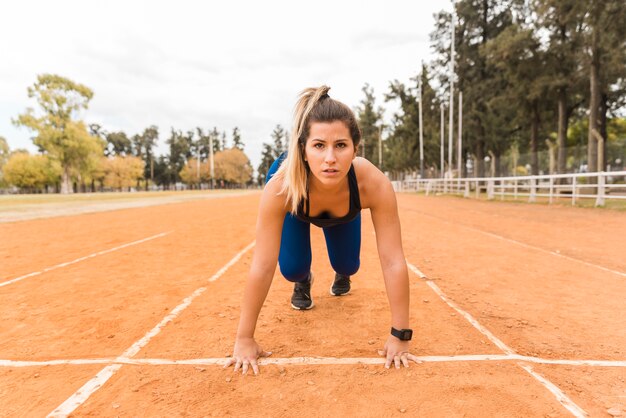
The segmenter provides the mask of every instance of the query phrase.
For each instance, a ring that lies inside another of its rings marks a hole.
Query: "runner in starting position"
[[[369,208],[376,234],[377,245],[391,311],[391,330],[381,355],[386,357],[385,367],[389,368],[392,362],[398,369],[402,363],[407,368],[409,360],[417,360],[408,350],[413,331],[409,328],[409,288],[407,268],[402,247],[400,226],[395,195],[391,183],[383,173],[366,159],[357,156],[361,135],[354,113],[344,104],[329,97],[329,86],[305,89],[301,94],[295,108],[294,121],[288,152],[282,154],[271,166],[261,200],[256,230],[256,246],[250,271],[244,294],[233,355],[225,366],[235,365],[235,369],[246,373],[250,367],[258,374],[257,358],[269,356],[255,341],[254,333],[259,313],[270,287],[277,261],[283,276],[295,285],[290,305],[295,309],[308,310],[314,306],[310,291],[313,280],[311,265],[310,223],[323,228],[331,264],[336,274],[329,292],[335,296],[346,295],[350,290],[350,276],[356,273],[360,266],[361,209]]]

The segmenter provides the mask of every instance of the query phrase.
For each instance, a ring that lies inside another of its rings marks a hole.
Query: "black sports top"
[[[331,217],[327,211],[323,211],[318,217],[309,217],[309,204],[308,191],[307,189],[306,212],[304,209],[304,201],[300,202],[296,216],[297,219],[314,224],[315,225],[322,228],[329,227],[350,222],[355,219],[361,210],[360,196],[355,171],[352,164],[348,173],[348,180],[350,196],[350,202],[348,214],[342,217],[336,218]]]

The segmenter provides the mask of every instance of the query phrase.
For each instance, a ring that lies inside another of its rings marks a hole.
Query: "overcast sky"
[[[354,108],[363,97],[361,89],[368,82],[374,89],[378,104],[388,107],[386,118],[390,118],[394,105],[383,103],[383,95],[394,78],[406,83],[418,72],[421,60],[430,61],[429,34],[434,28],[433,14],[440,10],[452,10],[449,0],[421,1],[412,0],[392,1],[220,1],[39,1],[21,0],[4,3],[0,23],[0,135],[6,138],[11,149],[24,148],[35,151],[29,130],[12,126],[11,119],[36,104],[28,98],[26,89],[35,82],[38,73],[55,73],[86,85],[94,91],[94,97],[83,117],[87,123],[100,123],[106,131],[123,130],[131,137],[153,123],[160,128],[159,153],[167,153],[165,142],[172,127],[185,131],[198,127],[227,130],[229,142],[234,126],[240,127],[246,151],[255,168],[259,164],[262,142],[270,142],[270,134],[277,123],[289,128],[297,93],[307,86],[331,85],[330,95]]]

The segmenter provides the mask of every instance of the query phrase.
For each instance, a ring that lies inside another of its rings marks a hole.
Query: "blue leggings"
[[[302,221],[289,213],[285,217],[282,230],[280,249],[278,261],[282,275],[289,281],[298,282],[306,280],[310,271],[312,259],[310,236],[310,223]],[[323,228],[330,261],[335,273],[351,276],[358,271],[360,265],[361,217],[360,212],[355,219],[347,223]],[[266,183],[275,174],[287,153],[283,153],[272,165],[266,177]]]

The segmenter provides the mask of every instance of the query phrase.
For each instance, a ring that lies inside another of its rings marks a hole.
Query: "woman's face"
[[[332,122],[315,122],[311,123],[307,140],[305,146],[305,159],[308,163],[311,172],[319,182],[326,186],[338,185],[348,173],[352,162],[356,155],[356,151],[348,128],[344,122],[340,121],[334,121]]]

